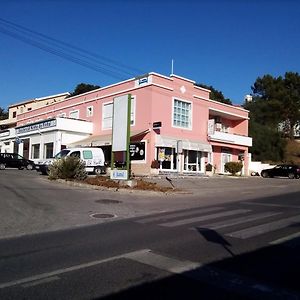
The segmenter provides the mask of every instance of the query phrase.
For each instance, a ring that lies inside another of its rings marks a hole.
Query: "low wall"
[[[272,165],[260,162],[254,161],[250,161],[249,164],[249,172],[250,174],[254,172],[260,174],[263,169],[273,168],[276,165]]]

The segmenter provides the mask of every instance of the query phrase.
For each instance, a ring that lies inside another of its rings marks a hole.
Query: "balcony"
[[[222,142],[227,143],[245,146],[250,147],[252,146],[252,138],[245,136],[234,134],[232,134],[220,131],[215,131],[211,133],[208,133],[208,137],[210,141]]]

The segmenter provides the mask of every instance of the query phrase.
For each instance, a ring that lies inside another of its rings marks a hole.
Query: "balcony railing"
[[[209,139],[212,141],[224,142],[227,143],[239,145],[251,147],[252,145],[252,138],[245,136],[218,131],[214,131],[214,133],[208,134]]]

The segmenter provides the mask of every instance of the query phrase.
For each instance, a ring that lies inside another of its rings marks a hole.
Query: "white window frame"
[[[67,116],[66,113],[60,113],[56,116],[59,117],[65,118]]]
[[[113,113],[113,103],[111,100],[110,102],[106,102],[102,104],[102,130],[108,130],[112,129],[112,121],[113,117],[111,114],[111,125],[109,126],[104,126],[104,107],[108,105],[112,105],[112,115]]]
[[[135,126],[136,120],[136,96],[132,96],[131,99],[131,107],[130,122],[130,126]],[[113,105],[113,101],[109,101],[111,102],[106,102],[102,104],[102,130],[108,130],[112,129],[113,109],[112,112],[111,121],[111,125],[107,127],[104,126],[104,107],[107,105]]]
[[[86,109],[86,116],[88,117],[92,117],[93,115],[93,106],[88,106]]]
[[[193,118],[192,120],[193,110],[193,103],[190,101],[185,100],[177,97],[173,97],[172,100],[172,118],[171,123],[172,121],[172,126],[173,128],[177,128],[189,130],[192,130],[192,124]],[[185,102],[186,103],[190,104],[189,124],[188,127],[186,127],[174,125],[174,117],[175,101]]]
[[[131,96],[131,109],[130,120],[130,124],[131,126],[135,126],[136,120],[136,96]]]
[[[78,110],[73,110],[69,112],[69,118],[75,119],[79,119],[79,110],[77,109]],[[73,114],[77,113],[78,114],[76,118],[72,117],[71,114],[75,113]]]

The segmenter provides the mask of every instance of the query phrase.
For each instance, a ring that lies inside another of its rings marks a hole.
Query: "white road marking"
[[[53,271],[36,275],[8,282],[2,283],[0,285],[0,289],[5,289],[3,288],[11,287],[17,285],[22,285],[27,283],[45,279],[51,277],[70,272],[75,271],[108,262],[118,259],[122,258],[126,258],[129,255],[151,251],[147,249],[142,249],[144,250],[140,250],[111,257],[106,259],[94,261],[82,264],[60,269]]]
[[[22,287],[26,288],[29,287],[36,286],[42,284],[48,283],[53,281],[60,280],[60,277],[56,276],[51,276],[53,277],[49,277],[44,279],[38,280],[31,282],[23,284]]]
[[[200,263],[186,260],[181,260],[158,254],[153,252],[149,249],[143,249],[100,260],[94,261],[83,264],[77,265],[67,268],[60,269],[50,272],[37,275],[1,284],[0,289],[11,287],[17,285],[22,285],[23,287],[27,287],[49,282],[60,279],[57,275],[82,269],[123,258],[127,259],[146,265],[165,271],[172,274],[180,274],[185,277],[213,286],[242,295],[255,298],[268,299],[299,299],[300,295],[296,292],[266,285],[251,279],[204,265]]]
[[[179,260],[177,259],[164,256],[149,251],[147,252],[133,253],[129,255],[127,255],[127,258],[131,259],[138,262],[160,269],[173,273],[177,274],[193,270],[202,266],[202,264],[194,262],[188,261]]]
[[[281,214],[283,213],[277,212],[265,212],[267,213],[262,213],[254,214],[249,216],[245,216],[228,220],[218,222],[202,225],[200,226],[204,228],[214,229],[218,229],[227,227],[235,225],[241,224],[252,221],[266,218],[277,215]]]
[[[274,245],[280,244],[291,240],[295,238],[296,238],[300,237],[300,232],[298,232],[293,234],[292,234],[288,236],[275,240],[269,243],[269,244]]]
[[[295,216],[264,224],[255,226],[241,230],[234,232],[226,234],[228,236],[234,237],[236,238],[245,239],[260,235],[266,233],[280,229],[284,228],[295,223],[300,221],[300,215],[296,215],[298,216]]]
[[[292,208],[296,208],[300,209],[300,206],[294,205],[279,204],[267,203],[245,202],[241,202],[241,204],[252,205],[262,206],[273,207],[281,207]]]
[[[172,227],[184,225],[193,223],[198,222],[204,221],[212,219],[216,219],[222,217],[229,216],[246,213],[250,212],[252,210],[240,209],[236,209],[238,210],[226,211],[221,213],[217,213],[213,214],[200,216],[176,221],[159,224],[161,226]]]
[[[175,274],[180,274],[185,277],[219,288],[229,291],[255,299],[299,299],[299,295],[297,292],[278,288],[261,283],[254,280],[215,268],[207,266],[197,262],[188,261],[184,260],[184,261],[162,255],[148,251],[135,253],[126,256],[128,258],[140,263],[166,271]]]
[[[195,209],[191,211],[180,212],[170,213],[165,215],[161,215],[152,217],[147,217],[137,221],[135,222],[142,223],[149,223],[155,221],[172,219],[173,218],[192,215],[199,213],[204,213],[221,210],[225,208],[221,207],[209,207],[211,208],[207,208]]]

